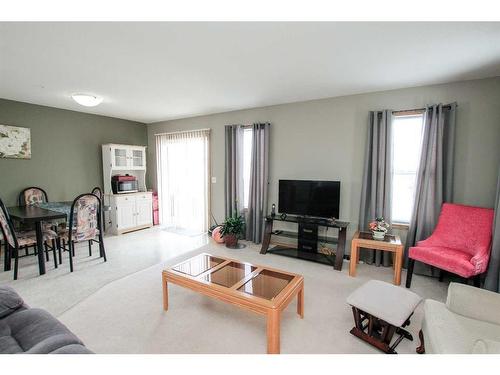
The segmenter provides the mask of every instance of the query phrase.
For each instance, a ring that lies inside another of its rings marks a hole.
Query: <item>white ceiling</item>
[[[0,97],[20,101],[134,120],[147,123],[163,120],[313,99],[495,76],[500,76],[500,23],[209,23],[109,23],[0,23]],[[73,102],[69,95],[77,92],[93,93],[104,97],[103,103],[96,108],[85,108]]]

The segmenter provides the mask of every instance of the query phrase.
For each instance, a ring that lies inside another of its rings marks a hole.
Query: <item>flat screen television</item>
[[[280,213],[295,215],[316,217],[323,218],[339,218],[340,188],[340,181],[323,181],[301,180],[279,180],[279,196],[278,209]]]

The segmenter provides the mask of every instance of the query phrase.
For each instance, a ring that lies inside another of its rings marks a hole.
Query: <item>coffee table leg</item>
[[[304,290],[303,286],[302,286],[297,295],[297,312],[302,319],[304,318]]]
[[[280,313],[279,309],[270,309],[267,315],[267,354],[280,354]]]
[[[168,286],[167,281],[165,275],[162,275],[162,279],[163,297],[163,308],[166,312],[168,309]]]

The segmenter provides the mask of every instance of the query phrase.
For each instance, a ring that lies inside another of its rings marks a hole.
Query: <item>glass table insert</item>
[[[241,286],[238,290],[245,293],[266,299],[271,300],[277,296],[289,283],[293,280],[294,276],[264,269]]]
[[[257,269],[257,267],[243,263],[231,262],[219,269],[204,276],[205,280],[225,287],[230,288],[242,280],[253,272]]]
[[[195,277],[211,269],[224,262],[224,259],[204,254],[195,257],[173,268],[173,270]]]

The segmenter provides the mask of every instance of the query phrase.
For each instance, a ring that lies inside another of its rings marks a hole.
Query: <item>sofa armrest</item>
[[[473,354],[500,354],[500,342],[486,339],[480,339],[476,340],[473,346],[472,353]]]
[[[487,322],[500,325],[500,314],[498,313],[500,310],[500,294],[471,286],[452,282],[449,286],[446,304],[447,308],[453,312],[470,318]]]
[[[0,318],[4,318],[23,306],[24,302],[22,298],[17,294],[14,289],[8,286],[0,286]]]

